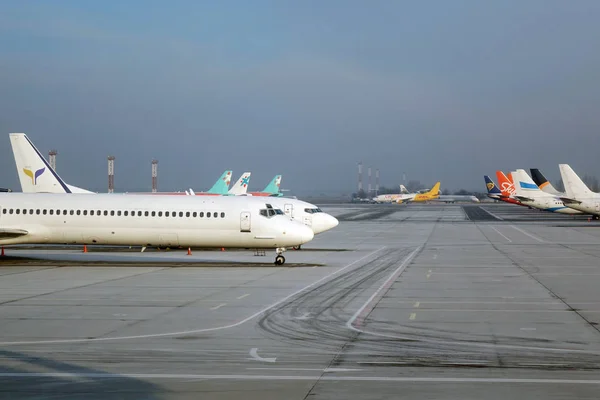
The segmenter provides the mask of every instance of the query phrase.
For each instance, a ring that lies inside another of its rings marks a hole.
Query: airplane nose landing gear
[[[283,248],[277,248],[276,251],[276,255],[274,264],[277,265],[283,265],[285,262],[285,257],[283,256],[283,252],[287,249]]]

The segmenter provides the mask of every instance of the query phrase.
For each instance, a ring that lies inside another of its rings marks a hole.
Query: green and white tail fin
[[[206,192],[211,194],[228,195],[229,185],[231,180],[232,172],[231,170],[226,170],[210,189]]]
[[[270,183],[265,187],[263,191],[264,193],[268,193],[273,196],[281,196],[280,190],[280,186],[282,177],[281,175],[276,175]]]
[[[229,195],[243,195],[247,194],[248,187],[250,179],[251,173],[252,172],[244,172],[238,180],[231,188],[228,192]]]

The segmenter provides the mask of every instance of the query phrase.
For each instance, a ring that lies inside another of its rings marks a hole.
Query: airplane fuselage
[[[296,246],[311,240],[314,234],[311,229],[285,215],[272,214],[267,208],[268,200],[243,197],[151,196],[131,196],[115,194],[99,194],[92,196],[84,194],[46,194],[0,193],[0,244],[41,243],[64,244],[96,244],[158,246],[269,248]]]

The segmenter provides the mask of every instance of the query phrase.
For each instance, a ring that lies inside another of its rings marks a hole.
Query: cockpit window
[[[284,215],[283,210],[274,208],[269,204],[266,205],[267,209],[261,209],[259,212],[260,215],[268,218],[272,217],[276,215]]]

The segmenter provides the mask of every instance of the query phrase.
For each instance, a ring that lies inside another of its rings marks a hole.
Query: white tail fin
[[[246,172],[241,175],[241,176],[228,192],[228,194],[233,195],[245,195],[247,192],[251,174],[251,172]]]
[[[401,184],[400,185],[400,193],[403,194],[409,194],[409,192],[405,186]]]
[[[24,133],[10,133],[10,139],[12,148],[15,159],[18,174],[21,185],[22,191],[26,193],[92,193],[92,192],[66,184],[50,166],[42,155]]]
[[[527,173],[524,169],[519,169],[511,173],[513,180],[515,191],[516,196],[531,198],[537,198],[553,196],[547,193],[542,192],[532,179]]]
[[[595,193],[591,191],[574,171],[568,164],[559,164],[559,168],[567,196],[570,198],[578,199],[576,198],[594,197]]]

